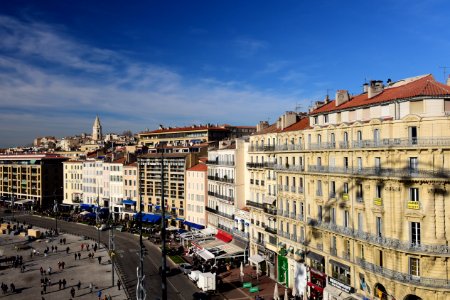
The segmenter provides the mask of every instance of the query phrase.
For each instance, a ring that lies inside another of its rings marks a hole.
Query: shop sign
[[[329,284],[347,293],[353,293],[354,291],[353,287],[347,285],[331,277],[327,277],[329,278]]]

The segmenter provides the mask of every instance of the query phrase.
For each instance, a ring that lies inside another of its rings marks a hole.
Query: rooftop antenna
[[[446,75],[447,71],[446,73],[447,68],[450,68],[447,66],[440,66],[439,68],[443,69],[444,81],[445,84],[446,82]]]

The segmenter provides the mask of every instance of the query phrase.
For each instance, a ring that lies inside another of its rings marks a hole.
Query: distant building
[[[103,138],[102,132],[102,128],[99,117],[97,115],[93,125],[92,134],[92,141],[95,143],[102,141],[102,136]]]
[[[14,198],[17,204],[21,201],[31,200],[34,204],[45,208],[53,205],[54,199],[61,203],[63,198],[63,162],[67,159],[58,155],[48,154],[24,154],[22,155],[0,155],[0,195],[9,199]]]
[[[64,198],[63,203],[69,204],[80,203],[82,202],[83,192],[83,161],[67,161],[63,163],[64,181]]]
[[[195,228],[199,229],[203,228],[207,226],[206,212],[205,208],[207,199],[207,165],[203,163],[200,163],[186,170],[186,204],[185,202],[186,212],[185,225],[189,228]]]

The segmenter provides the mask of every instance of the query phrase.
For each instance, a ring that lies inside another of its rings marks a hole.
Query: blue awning
[[[159,210],[160,208],[161,210],[161,206],[157,205],[156,204],[155,209]]]
[[[131,205],[135,206],[136,205],[136,201],[128,199],[126,199],[122,201],[122,204],[125,205]]]
[[[80,205],[80,210],[81,210],[84,211],[82,210],[92,211],[92,210],[94,206],[95,205],[82,203]]]
[[[205,226],[198,224],[187,221],[184,221],[184,225],[186,225],[193,228],[200,229],[204,229],[205,227]]]
[[[145,222],[153,223],[157,222],[161,220],[161,216],[159,215],[148,213],[142,213],[142,221]],[[134,217],[137,221],[139,217],[139,213],[135,213],[137,214],[134,214]]]

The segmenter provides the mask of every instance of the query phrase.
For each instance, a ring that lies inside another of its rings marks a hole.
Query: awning
[[[217,232],[217,230],[211,227],[208,227],[202,230],[201,231],[202,234],[206,236],[208,236],[215,235]]]
[[[125,205],[131,205],[135,206],[136,205],[136,201],[128,199],[126,199],[122,201],[122,204]]]
[[[219,229],[216,235],[216,239],[217,238],[227,243],[231,241],[233,238],[234,237],[230,234],[224,231]]]
[[[314,284],[314,283],[308,281],[307,284],[307,285],[320,292],[323,293],[323,287],[319,287],[319,286]]]
[[[318,262],[323,263],[324,261],[324,257],[321,255],[311,251],[309,251],[306,256],[307,257]]]
[[[19,200],[15,201],[15,205],[16,204],[22,205],[28,203],[33,202],[33,200],[27,199],[25,200]]]
[[[185,224],[183,225],[186,225],[190,227],[195,228],[200,230],[205,228],[205,226],[198,224],[187,221],[182,222]]]
[[[147,213],[142,213],[142,221],[145,222],[153,223],[157,222],[161,220],[161,216],[159,215]],[[139,220],[139,213],[135,213],[134,215],[134,219]]]
[[[247,259],[251,262],[255,264],[258,264],[264,261],[265,260],[261,255],[257,254],[251,256]]]
[[[92,207],[95,205],[82,203],[81,205],[80,203],[80,209],[83,210],[92,210]]]
[[[162,208],[161,207],[160,205],[156,205],[155,208],[156,209],[158,210]]]
[[[213,259],[215,257],[212,253],[205,249],[203,249],[199,251],[195,254],[197,254],[201,257],[206,261],[210,259]]]
[[[331,264],[338,266],[343,269],[348,270],[346,271],[350,271],[350,267],[344,264],[334,260],[330,259],[329,262]]]

